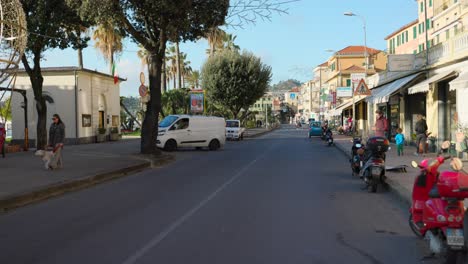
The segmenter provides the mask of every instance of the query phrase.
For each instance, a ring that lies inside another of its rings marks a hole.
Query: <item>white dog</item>
[[[50,163],[51,161],[54,156],[54,155],[53,151],[39,150],[38,149],[35,153],[35,156],[37,156],[41,157],[44,162],[45,169],[49,170],[50,168],[51,170]]]

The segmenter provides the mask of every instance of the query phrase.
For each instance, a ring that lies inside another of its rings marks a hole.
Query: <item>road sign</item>
[[[364,73],[354,73],[352,74],[351,75],[351,79],[352,83],[354,86],[355,87],[359,84],[361,80],[366,78],[366,74]]]
[[[139,93],[141,97],[145,97],[148,93],[148,90],[146,86],[142,84],[139,88]]]
[[[371,95],[371,91],[369,89],[364,79],[361,79],[361,80],[357,86],[354,93],[355,96],[363,95],[367,95],[367,96]]]

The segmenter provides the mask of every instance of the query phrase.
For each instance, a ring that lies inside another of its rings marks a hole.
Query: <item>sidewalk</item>
[[[397,172],[387,171],[386,173],[391,190],[395,192],[404,202],[410,204],[411,202],[411,196],[414,180],[419,174],[419,169],[411,167],[411,163],[413,160],[419,162],[424,158],[413,156],[416,150],[415,147],[409,146],[405,146],[405,155],[398,157],[396,150],[396,146],[392,145],[390,150],[387,152],[386,165],[388,167],[406,165],[407,172]],[[336,135],[334,139],[336,147],[343,152],[347,157],[351,158],[352,138],[341,135]],[[447,162],[440,167],[439,171],[449,170],[451,165]],[[425,157],[430,158],[436,157],[436,154],[429,154]]]
[[[63,153],[64,168],[52,171],[44,169],[44,164],[40,157],[34,156],[34,151],[24,152],[7,155],[5,159],[0,159],[0,212],[53,196],[66,192],[61,190],[64,188],[73,189],[78,189],[93,185],[99,182],[126,175],[150,167],[151,162],[144,159],[138,155],[140,141],[132,139],[99,144],[65,146]]]

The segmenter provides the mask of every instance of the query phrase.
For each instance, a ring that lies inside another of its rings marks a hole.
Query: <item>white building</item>
[[[66,127],[66,144],[83,144],[96,142],[96,138],[99,129],[105,129],[108,135],[111,128],[120,128],[120,84],[114,84],[114,78],[110,75],[86,69],[82,69],[75,67],[58,67],[56,68],[43,68],[42,73],[44,78],[43,87],[43,93],[47,102],[47,128],[51,127],[51,119],[54,114],[59,114]],[[36,124],[37,116],[36,105],[29,77],[25,71],[19,71],[17,77],[15,89],[22,89],[27,91],[28,107],[28,123],[30,144],[34,146],[36,137]],[[23,97],[18,93],[12,93],[12,110],[13,140],[17,142],[24,140],[24,112],[22,107]]]

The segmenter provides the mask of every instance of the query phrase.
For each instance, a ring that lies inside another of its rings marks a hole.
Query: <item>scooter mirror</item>
[[[443,150],[445,150],[449,149],[451,144],[450,141],[444,141],[441,146],[442,151]]]
[[[464,170],[463,169],[463,161],[462,163],[461,159],[457,158],[453,158],[453,159],[450,164],[453,170],[458,171]]]
[[[411,164],[412,167],[414,168],[418,168],[419,167],[417,162],[416,161],[412,161]]]

